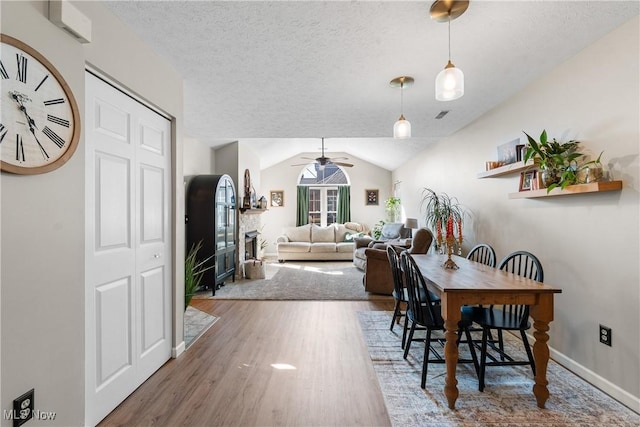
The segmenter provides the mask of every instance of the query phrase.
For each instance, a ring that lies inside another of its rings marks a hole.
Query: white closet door
[[[171,152],[170,148],[171,128],[170,121],[89,73],[86,73],[86,111],[84,124],[86,151],[86,329],[86,423],[94,426],[171,357],[171,312],[170,169]]]

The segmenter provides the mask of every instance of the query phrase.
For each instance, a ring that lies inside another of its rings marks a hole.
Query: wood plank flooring
[[[368,310],[393,310],[393,299],[366,301],[281,301],[193,300],[194,307],[221,318],[180,357],[168,362],[98,425],[107,426],[390,426],[389,418],[358,322],[357,312]],[[276,369],[270,365],[278,363],[292,365],[296,369]]]

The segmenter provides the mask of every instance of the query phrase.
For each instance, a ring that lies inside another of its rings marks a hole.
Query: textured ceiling
[[[345,152],[392,171],[427,145],[460,129],[522,89],[526,85],[639,13],[639,2],[509,1],[471,1],[467,12],[451,23],[451,59],[465,74],[465,96],[449,103],[434,100],[434,79],[447,62],[447,25],[429,19],[430,2],[316,1],[245,2],[241,1],[147,1],[139,2],[107,2],[108,7],[185,78],[185,134],[213,147],[237,140],[247,140],[260,155],[262,169],[299,153],[319,151],[319,137],[326,137],[330,152]],[[414,76],[416,83],[404,92],[404,114],[412,124],[413,136],[410,140],[392,140],[392,127],[400,113],[400,89],[390,87],[389,80],[402,75]],[[434,119],[441,110],[451,110],[442,120]]]

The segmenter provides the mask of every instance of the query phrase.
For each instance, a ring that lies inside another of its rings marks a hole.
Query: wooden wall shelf
[[[547,193],[547,189],[543,189],[530,191],[524,191],[508,194],[509,199],[526,198],[535,198],[556,196],[577,194],[581,194],[610,191],[617,191],[622,189],[622,181],[610,181],[608,182],[600,182],[585,184],[581,184],[568,186],[563,190],[559,188],[554,188],[551,192]]]
[[[531,160],[529,160],[526,164],[522,161],[517,162],[492,169],[488,171],[478,173],[477,177],[478,179],[496,177],[520,172],[526,170],[530,168],[537,167],[537,163]]]
[[[268,209],[243,208],[239,208],[240,213],[245,214],[261,214],[267,211]]]

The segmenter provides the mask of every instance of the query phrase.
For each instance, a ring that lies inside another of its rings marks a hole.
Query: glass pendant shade
[[[411,126],[410,122],[405,119],[403,115],[401,115],[398,121],[395,122],[393,129],[393,134],[394,138],[399,139],[405,139],[411,137]]]
[[[446,67],[437,75],[435,83],[435,95],[437,100],[442,101],[448,101],[458,99],[464,95],[464,73],[458,68],[457,68],[449,61]]]

